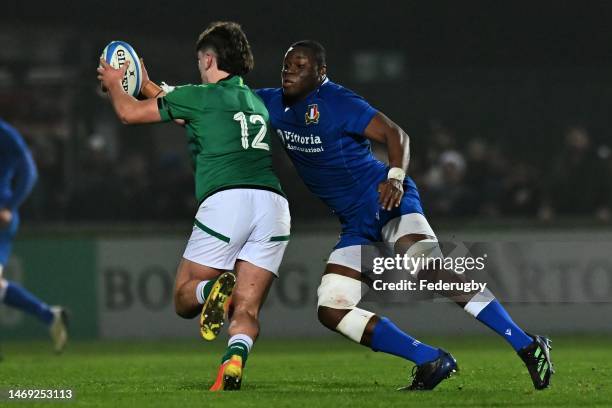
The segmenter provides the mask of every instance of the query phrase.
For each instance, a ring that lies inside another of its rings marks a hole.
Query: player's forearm
[[[400,168],[406,172],[409,166],[410,152],[410,141],[408,136],[400,127],[394,127],[386,136],[386,141],[388,153],[389,166]]]
[[[127,94],[123,89],[119,82],[108,87],[108,93],[113,107],[120,121],[124,124],[131,124],[136,123],[134,114],[137,110],[138,101],[133,97]]]
[[[409,146],[409,137],[399,126],[381,112],[378,112],[372,119],[364,131],[364,136],[374,141],[385,144],[387,148],[389,164],[391,168],[399,168],[406,172],[409,164],[410,151]]]

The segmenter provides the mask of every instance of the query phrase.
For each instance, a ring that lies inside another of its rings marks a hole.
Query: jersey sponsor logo
[[[321,138],[318,136],[312,135],[304,136],[294,132],[277,129],[277,133],[286,149],[296,151],[307,153],[316,153],[323,152],[324,150]]]
[[[309,104],[307,111],[305,115],[305,122],[307,125],[312,124],[318,124],[320,115],[317,104],[311,104],[310,106]]]

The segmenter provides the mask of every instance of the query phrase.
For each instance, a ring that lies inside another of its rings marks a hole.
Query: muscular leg
[[[239,260],[236,263],[236,268],[237,278],[232,297],[232,314],[228,331],[231,336],[238,334],[244,334],[255,340],[259,333],[259,322],[258,318],[259,312],[267,296],[267,294],[274,280],[274,275],[270,272],[245,261]]]
[[[533,338],[525,333],[512,319],[503,307],[487,288],[483,293],[476,291],[467,293],[454,291],[444,291],[439,294],[453,300],[458,305],[471,315],[501,336],[517,351],[521,350],[533,342]],[[450,282],[463,282],[467,280],[464,274],[459,274],[446,269],[431,270],[427,269],[419,272],[418,277],[433,282],[437,281]],[[396,253],[405,253],[415,244],[421,241],[433,238],[422,234],[406,234],[397,240],[395,246]]]
[[[47,325],[51,325],[54,319],[54,315],[51,307],[24,288],[16,283],[5,279],[2,276],[3,265],[0,263],[0,302],[23,311],[36,317],[42,322]]]
[[[327,306],[319,305],[317,310],[319,322],[330,330],[345,334],[338,330],[338,325],[342,320],[352,309],[348,308],[335,308]],[[332,264],[327,264],[326,268],[323,275],[331,274],[335,274],[351,278],[364,283],[364,277],[360,272],[342,265]],[[358,342],[368,347],[371,345],[371,338],[374,327],[380,318],[376,315],[372,314],[366,324],[362,335]],[[351,301],[345,298],[336,298],[338,307],[350,307]]]
[[[435,282],[440,281],[457,283],[466,281],[465,275],[456,273],[445,269],[435,269],[427,268],[418,272],[417,277],[431,282]],[[435,238],[422,234],[407,234],[397,240],[394,247],[395,253],[404,254],[414,245],[427,240],[427,244],[422,244],[425,251],[432,245],[437,245],[437,243],[430,241]],[[460,307],[464,307],[475,295],[476,291],[468,293],[456,291],[442,291],[438,293],[456,302]]]
[[[362,273],[343,265],[328,263],[318,293],[319,298],[318,315],[319,320],[325,327],[338,332],[354,341],[371,348],[375,351],[380,351],[402,357],[414,362],[418,365],[435,360],[440,356],[440,350],[422,343],[403,332],[387,318],[377,316],[373,313],[356,307],[361,298],[361,292],[364,287]]]
[[[259,312],[266,298],[275,276],[269,271],[243,260],[238,260],[235,267],[236,273],[236,283],[233,290],[231,315],[228,330],[230,337],[226,351],[222,358],[222,364],[236,355],[240,356],[243,367],[259,333]]]
[[[195,263],[182,257],[178,267],[175,281],[174,296],[175,310],[178,315],[186,319],[190,319],[196,316],[201,312],[202,306],[196,295],[196,290],[199,284],[204,281],[212,280],[218,277],[224,271]]]

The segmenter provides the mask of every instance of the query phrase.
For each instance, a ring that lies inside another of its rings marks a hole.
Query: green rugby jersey
[[[158,100],[158,107],[162,121],[185,119],[188,143],[194,166],[196,198],[200,203],[214,192],[236,186],[247,187],[259,187],[272,190],[284,195],[279,181],[272,168],[269,114],[264,104],[254,92],[244,84],[243,79],[238,76],[232,76],[217,83],[210,84],[177,86],[174,90]]]

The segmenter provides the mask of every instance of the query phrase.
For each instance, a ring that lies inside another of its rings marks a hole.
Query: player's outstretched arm
[[[399,126],[382,113],[378,112],[372,119],[364,131],[364,136],[370,139],[385,144],[387,147],[390,168],[388,180],[380,184],[378,190],[380,195],[379,200],[383,208],[390,210],[393,206],[398,207],[401,201],[403,194],[403,189],[402,184],[409,164],[410,150],[409,137]]]
[[[99,79],[103,87],[106,88],[112,104],[118,117],[123,124],[139,124],[160,122],[161,118],[156,99],[149,99],[142,101],[138,100],[124,92],[121,82],[129,65],[129,62],[119,69],[115,69],[101,58],[100,65],[97,70]]]
[[[154,99],[162,97],[166,95],[166,93],[163,88],[151,80],[150,79],[148,73],[144,64],[144,60],[140,59],[143,77],[142,84],[141,93],[145,98],[150,99]],[[185,126],[186,122],[182,119],[175,119],[174,122],[181,126]]]

